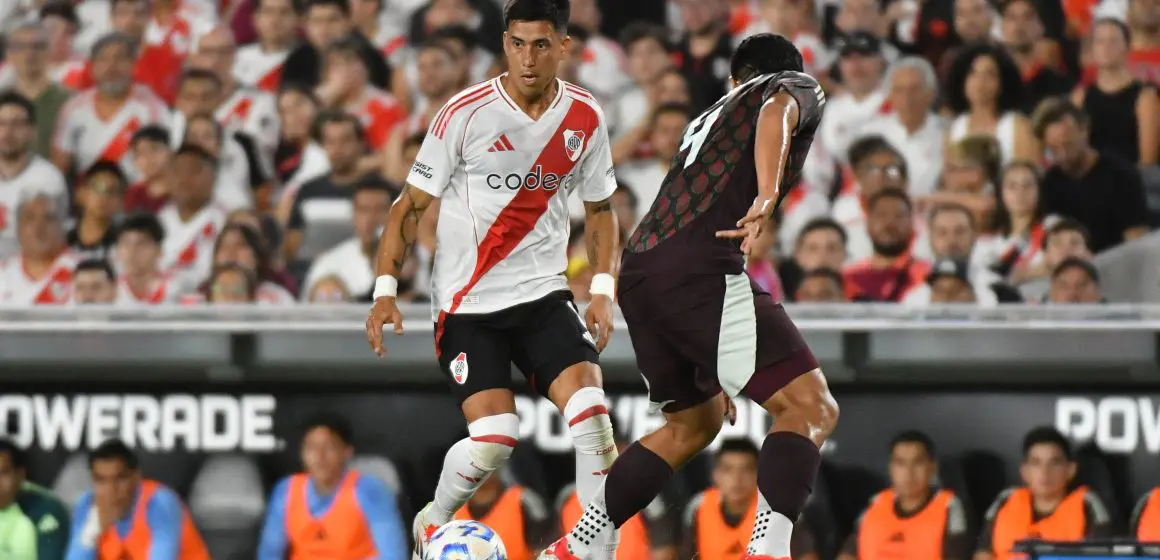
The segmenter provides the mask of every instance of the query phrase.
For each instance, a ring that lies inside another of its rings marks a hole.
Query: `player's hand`
[[[745,216],[737,222],[737,229],[719,231],[715,234],[718,238],[735,239],[742,239],[741,250],[745,255],[749,254],[750,248],[761,235],[765,228],[772,227],[771,218],[775,208],[775,203],[774,199],[758,196]]]
[[[397,306],[396,298],[383,296],[374,301],[366,323],[367,338],[372,350],[380,357],[386,356],[386,349],[383,343],[383,329],[386,324],[394,324],[394,334],[401,336],[404,332],[402,324],[403,318]]]
[[[730,425],[735,425],[737,417],[737,410],[734,401],[724,392],[721,393],[725,401],[725,412],[724,416]]]
[[[596,337],[596,352],[602,352],[611,338],[611,334],[614,329],[611,297],[603,295],[593,295],[585,313],[585,319],[588,330]]]

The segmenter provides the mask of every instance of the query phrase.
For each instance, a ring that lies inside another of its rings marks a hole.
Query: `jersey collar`
[[[530,122],[538,122],[529,115],[508,95],[501,79],[509,74],[505,72],[494,79],[494,87],[510,109]],[[559,78],[555,78],[557,89],[556,95],[553,101],[541,116],[539,120],[542,120],[545,115],[556,108],[559,104],[564,94],[564,84]]]

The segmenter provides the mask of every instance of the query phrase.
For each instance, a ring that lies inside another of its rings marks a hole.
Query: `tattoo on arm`
[[[601,202],[592,203],[589,208],[589,212],[595,214],[600,213],[607,212],[611,210],[611,204],[609,200],[599,201]]]
[[[393,262],[397,270],[401,270],[410,253],[417,238],[418,225],[421,217],[428,205],[427,201],[421,202],[415,199],[411,193],[411,188],[408,184],[399,196],[408,198],[409,207],[400,224],[400,235],[403,241],[403,253]]]
[[[599,232],[594,230],[593,229],[587,248],[587,255],[589,266],[593,267],[597,266],[599,253],[598,248],[600,243]]]

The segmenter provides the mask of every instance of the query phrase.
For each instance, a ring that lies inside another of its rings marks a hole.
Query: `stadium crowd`
[[[1160,4],[1153,0],[947,0],[643,0],[626,3],[573,0],[570,51],[560,76],[589,90],[608,115],[619,189],[613,199],[623,228],[629,232],[654,199],[689,121],[726,91],[731,48],[751,33],[770,31],[791,37],[826,90],[828,105],[801,182],[783,203],[778,224],[747,267],[759,284],[787,301],[936,303],[1103,302],[1094,255],[1146,234],[1157,215],[1148,202],[1160,197],[1160,97]],[[13,0],[0,3],[3,55],[0,80],[0,305],[337,302],[369,300],[377,235],[427,130],[456,91],[503,71],[501,2],[490,0]],[[425,301],[438,212],[430,212],[404,275],[405,300]],[[583,237],[576,228],[567,275],[581,300],[589,282]]]
[[[56,473],[32,466],[25,451],[0,438],[0,555],[11,560],[120,560],[126,558],[218,559],[353,558],[403,559],[410,556],[405,520],[430,489],[388,458],[356,453],[352,429],[342,416],[323,412],[304,423],[293,462],[272,469],[245,455],[207,456],[191,479],[176,475],[193,469],[150,467],[121,440],[109,440],[86,454],[75,455]],[[919,431],[900,432],[890,441],[888,477],[856,490],[828,491],[825,468],[805,512],[793,530],[793,560],[961,559],[1006,560],[1017,541],[1036,538],[1064,543],[1123,536],[1143,542],[1160,542],[1160,485],[1140,498],[1131,509],[1118,507],[1105,472],[1081,460],[1066,438],[1053,428],[1035,428],[1024,437],[1019,481],[995,480],[985,493],[964,483],[963,473],[937,454],[935,442]],[[755,522],[758,450],[750,439],[724,439],[714,453],[694,462],[693,475],[679,481],[623,527],[617,560],[739,560]],[[501,537],[511,560],[529,560],[582,514],[573,485],[550,489],[543,484],[542,458],[527,454],[490,478],[455,517],[483,521]],[[851,520],[838,519],[847,507],[856,513]]]

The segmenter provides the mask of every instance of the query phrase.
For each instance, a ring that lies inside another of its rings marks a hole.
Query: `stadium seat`
[[[1126,527],[1126,518],[1116,491],[1112,474],[1102,452],[1093,445],[1085,445],[1078,450],[1076,459],[1078,466],[1075,484],[1087,486],[1089,490],[1098,496],[1108,509],[1114,527],[1118,530]]]
[[[966,490],[966,495],[970,502],[978,506],[970,512],[973,527],[979,527],[982,517],[999,494],[1010,485],[1007,473],[1007,468],[1003,460],[993,452],[977,450],[964,453],[960,461],[963,475],[963,483]]]
[[[194,520],[202,532],[211,556],[217,560],[228,560],[252,557],[259,525],[263,517],[266,504],[261,475],[255,462],[248,457],[237,455],[213,456],[205,462],[194,483],[189,498],[189,507]]]
[[[939,487],[951,490],[955,493],[966,510],[969,523],[975,523],[975,513],[978,509],[970,494],[961,461],[958,457],[944,457],[939,462],[939,472],[936,483]],[[973,528],[978,525],[969,525]]]
[[[78,453],[71,456],[61,469],[52,485],[53,492],[61,499],[71,512],[79,501],[82,495],[91,488],[91,479],[88,464],[87,454]]]
[[[360,455],[351,460],[349,468],[360,473],[378,477],[394,494],[400,494],[404,489],[401,476],[396,466],[391,460],[384,457],[372,455]]]
[[[168,452],[152,453],[141,452],[137,454],[140,468],[144,477],[162,483],[184,497],[188,496],[194,479],[201,465],[204,455],[197,453],[192,453],[182,448],[178,448]]]

